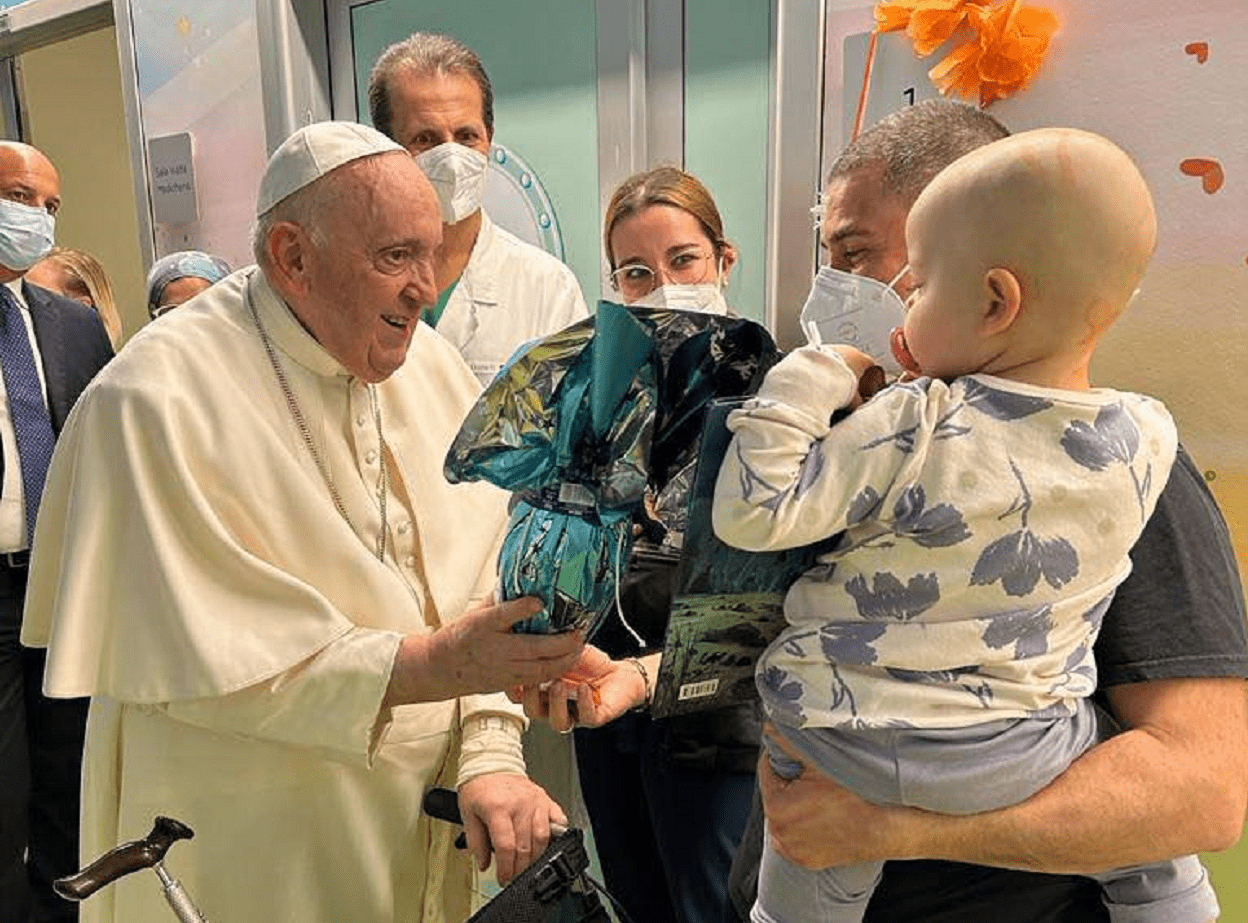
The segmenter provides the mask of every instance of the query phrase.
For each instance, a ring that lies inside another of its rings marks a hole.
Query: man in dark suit
[[[0,141],[0,580],[0,923],[44,923],[77,919],[76,906],[53,895],[50,882],[77,869],[79,782],[87,700],[52,700],[41,695],[44,651],[21,648],[19,642],[28,561],[39,499],[53,443],[81,390],[113,354],[105,329],[92,309],[23,281],[24,273],[53,246],[54,216],[60,204],[58,173],[40,151],[20,142]]]

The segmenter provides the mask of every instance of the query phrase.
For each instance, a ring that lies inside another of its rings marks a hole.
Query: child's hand
[[[853,409],[883,385],[883,373],[866,354],[849,345],[807,345],[795,349],[769,370],[757,393],[758,397],[801,409],[816,416]],[[864,381],[870,382],[874,387],[869,392],[863,389]]]
[[[843,344],[836,344],[831,347],[839,354],[860,381],[866,370],[875,365],[874,359],[852,346]]]
[[[849,345],[839,344],[832,347],[846,363],[857,378],[858,382],[857,394],[849,405],[849,409],[854,409],[880,391],[887,383],[883,369],[868,355]]]

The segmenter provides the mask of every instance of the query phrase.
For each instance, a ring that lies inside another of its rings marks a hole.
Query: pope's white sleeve
[[[312,749],[332,758],[352,763],[369,764],[383,738],[390,712],[381,707],[402,635],[392,632],[353,627],[314,656],[281,673],[247,687],[221,696],[166,702],[157,706],[172,718],[210,730]]]
[[[463,740],[459,772],[459,784],[486,773],[500,771],[524,774],[525,770],[520,734],[529,726],[522,707],[513,703],[503,693],[462,695],[459,700]],[[502,531],[500,531],[499,542],[479,578],[470,606],[483,604],[497,590],[497,574],[495,562],[501,547]]]
[[[522,709],[513,705],[501,694],[490,696],[469,696],[461,699],[461,706],[477,708],[472,713],[465,712],[461,725],[462,739],[457,785],[461,785],[472,779],[489,773],[502,772],[524,775],[526,771],[521,736],[526,725]],[[488,708],[488,700],[500,700]],[[511,710],[504,711],[504,706],[510,706]]]

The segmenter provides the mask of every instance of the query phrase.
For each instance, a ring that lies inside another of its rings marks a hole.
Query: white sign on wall
[[[198,212],[195,185],[192,137],[188,132],[150,138],[148,145],[148,157],[154,221],[158,224],[192,223],[198,219]]]

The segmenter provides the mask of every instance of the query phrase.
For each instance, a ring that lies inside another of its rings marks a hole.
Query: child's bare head
[[[1039,129],[1000,140],[965,155],[939,174],[916,200],[907,221],[906,237],[915,292],[910,299],[904,339],[916,370],[943,378],[978,371],[1063,386],[1086,382],[1087,365],[1097,341],[1125,307],[1139,283],[1155,245],[1156,223],[1151,197],[1139,170],[1125,153],[1101,136],[1073,129]]]

